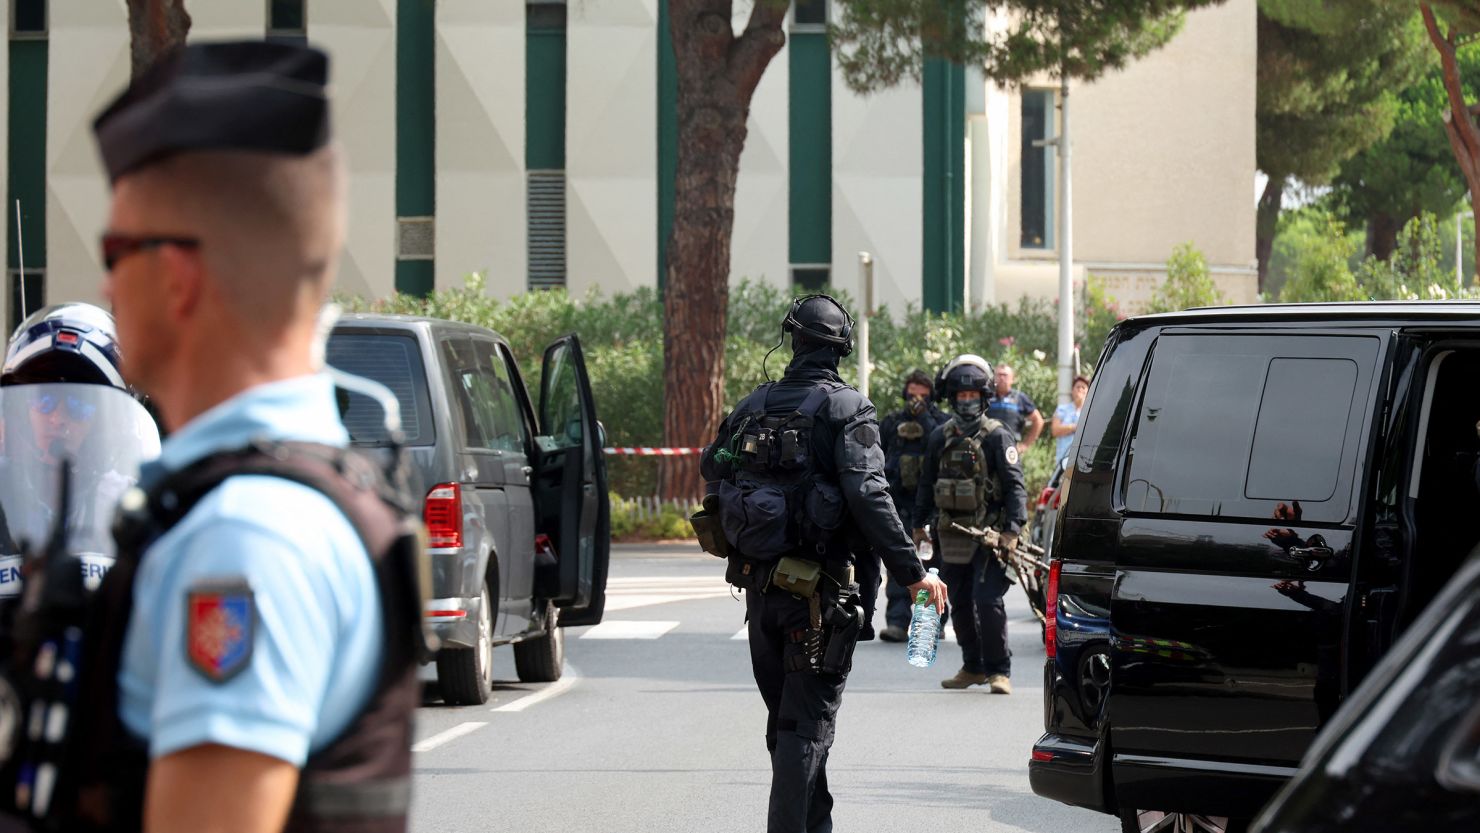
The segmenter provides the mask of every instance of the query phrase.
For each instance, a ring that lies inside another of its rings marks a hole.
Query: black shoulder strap
[[[797,415],[813,418],[827,400],[833,389],[833,385],[821,384],[812,389],[796,410]]]
[[[758,386],[737,404],[734,413],[741,416],[750,415],[764,416],[769,395],[774,383],[766,382]]]
[[[196,504],[231,477],[252,475],[276,477],[298,483],[321,493],[340,509],[368,547],[372,542],[353,504],[354,492],[373,491],[386,498],[386,489],[374,465],[360,455],[349,450],[321,444],[300,442],[256,442],[243,448],[213,454],[168,475],[149,491],[150,514],[161,532],[172,527],[185,517]]]

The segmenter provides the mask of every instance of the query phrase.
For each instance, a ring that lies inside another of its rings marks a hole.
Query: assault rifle
[[[1046,586],[1050,565],[1043,560],[1046,551],[1019,537],[1013,550],[1005,550],[1002,545],[1003,534],[994,529],[980,529],[952,523],[952,529],[972,538],[995,553],[1007,569],[1009,579],[1021,585],[1037,618],[1042,622],[1046,620]]]

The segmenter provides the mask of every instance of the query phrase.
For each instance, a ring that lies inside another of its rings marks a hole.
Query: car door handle
[[[1293,547],[1287,552],[1291,557],[1297,559],[1305,561],[1307,569],[1313,572],[1321,568],[1324,562],[1333,557],[1335,553],[1331,547],[1320,544],[1301,547]]]

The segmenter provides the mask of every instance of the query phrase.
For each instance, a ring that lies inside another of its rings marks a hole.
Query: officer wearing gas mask
[[[934,403],[934,385],[930,377],[920,370],[914,370],[906,378],[902,392],[904,407],[886,417],[881,424],[881,442],[885,457],[885,469],[894,503],[903,524],[909,528],[913,522],[915,494],[918,487],[928,439],[934,430],[949,419]],[[885,613],[885,626],[879,633],[880,639],[890,642],[905,642],[911,617],[912,598],[904,587],[889,580],[886,591],[888,604]],[[861,568],[860,579],[866,607],[870,607],[877,592],[879,558],[873,557],[872,562],[874,583],[870,585]]]
[[[1011,694],[1009,649],[1004,596],[1012,583],[1000,558],[970,537],[952,529],[952,523],[967,527],[994,528],[1003,534],[1003,547],[1009,552],[1026,522],[1026,493],[1015,440],[1001,423],[985,416],[986,399],[993,377],[991,367],[980,357],[965,354],[949,363],[938,380],[951,406],[952,418],[931,434],[915,499],[915,540],[924,539],[924,527],[934,520],[938,536],[944,577],[950,588],[956,634],[963,653],[963,667],[941,685],[949,690],[987,684],[993,693]]]
[[[795,300],[783,322],[783,337],[790,335],[793,357],[781,380],[762,384],[735,407],[700,460],[723,535],[699,533],[707,549],[728,559],[727,580],[745,591],[753,673],[768,710],[766,739],[773,770],[767,829],[771,833],[831,830],[831,803],[825,767],[853,649],[863,625],[851,553],[871,545],[896,581],[913,592],[924,589],[935,606],[944,608],[946,584],[924,572],[889,496],[874,405],[838,376],[838,362],[851,352],[853,320],[840,303],[828,295],[811,295]]]

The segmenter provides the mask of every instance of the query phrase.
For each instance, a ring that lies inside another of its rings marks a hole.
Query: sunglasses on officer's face
[[[141,251],[156,249],[166,245],[192,250],[199,247],[200,241],[194,238],[175,236],[136,236],[113,232],[103,234],[101,241],[101,250],[103,262],[107,271],[112,272],[120,261]]]
[[[98,408],[96,404],[71,395],[61,395],[53,393],[43,393],[36,395],[32,402],[32,408],[44,415],[51,415],[60,407],[65,404],[67,413],[72,419],[80,421],[90,421],[96,414]]]

